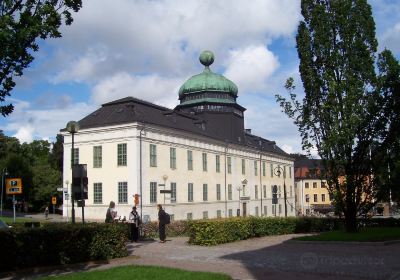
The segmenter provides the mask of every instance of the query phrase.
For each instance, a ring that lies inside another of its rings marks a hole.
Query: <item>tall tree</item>
[[[28,67],[35,57],[31,54],[39,49],[37,39],[57,38],[62,36],[59,29],[63,22],[69,26],[72,22],[71,11],[77,12],[82,7],[82,0],[2,0],[0,3],[0,104],[6,101],[6,97],[9,96],[15,85],[14,78],[23,74],[23,70]],[[13,104],[7,104],[5,105],[0,105],[0,113],[5,117],[13,111]]]
[[[336,202],[345,215],[346,231],[356,231],[357,226],[356,219],[357,215],[368,210],[376,194],[372,173],[371,154],[372,146],[381,143],[382,127],[380,120],[382,109],[376,97],[380,95],[375,66],[377,43],[375,36],[375,26],[370,5],[364,0],[302,0],[301,7],[303,18],[299,25],[296,40],[300,64],[299,69],[306,97],[301,102],[293,92],[294,88],[293,78],[288,79],[285,86],[291,96],[289,101],[277,94],[277,100],[287,115],[294,120],[299,129],[302,139],[303,149],[307,150],[315,146],[325,166],[326,176],[331,192],[336,197]]]

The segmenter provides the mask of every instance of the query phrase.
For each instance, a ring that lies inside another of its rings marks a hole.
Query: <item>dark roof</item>
[[[225,139],[223,135],[218,130],[207,125],[207,121],[203,120],[200,115],[195,115],[171,109],[132,97],[127,97],[115,101],[103,104],[102,107],[79,121],[80,129],[92,128],[140,122],[146,124],[151,124],[189,132],[214,139],[246,146],[255,149],[262,149],[262,151],[269,152],[288,157],[290,156],[279,148],[275,142],[267,140],[249,133],[245,133],[245,140],[238,144],[237,139]]]
[[[294,165],[294,173],[295,179],[303,179],[307,178],[312,179],[320,178],[321,170],[323,170],[322,160],[320,159],[298,158],[300,159],[295,160]]]

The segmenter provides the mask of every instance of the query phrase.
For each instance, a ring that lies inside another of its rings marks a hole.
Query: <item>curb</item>
[[[400,240],[380,241],[375,242],[371,241],[362,242],[360,241],[310,241],[296,240],[292,239],[285,242],[292,244],[303,244],[324,245],[333,245],[331,244],[338,245],[353,245],[360,246],[358,245],[373,246],[386,246],[394,244],[399,244]]]

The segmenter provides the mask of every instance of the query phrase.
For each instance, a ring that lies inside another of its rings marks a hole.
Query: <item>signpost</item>
[[[57,203],[57,198],[58,197],[54,196],[52,198],[53,212],[53,216],[55,213],[55,206]]]
[[[6,179],[6,194],[12,194],[13,196],[13,216],[14,224],[16,221],[16,211],[15,206],[16,204],[15,195],[22,194],[22,182],[21,178],[8,178],[10,179]]]

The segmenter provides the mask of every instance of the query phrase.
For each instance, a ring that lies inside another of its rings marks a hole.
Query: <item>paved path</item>
[[[28,279],[37,278],[44,275],[55,275],[73,271],[78,271],[94,269],[106,269],[112,267],[131,264],[142,265],[154,265],[180,268],[189,270],[219,272],[226,273],[234,279],[273,279],[286,280],[303,278],[308,280],[321,279],[329,280],[336,279],[371,279],[400,280],[400,244],[384,245],[330,244],[312,244],[289,241],[294,235],[284,235],[258,238],[211,247],[193,246],[187,244],[187,238],[169,238],[167,242],[163,244],[154,241],[150,241],[128,244],[129,257],[112,260],[108,262],[93,263],[43,269],[35,269],[11,275],[8,279]]]

